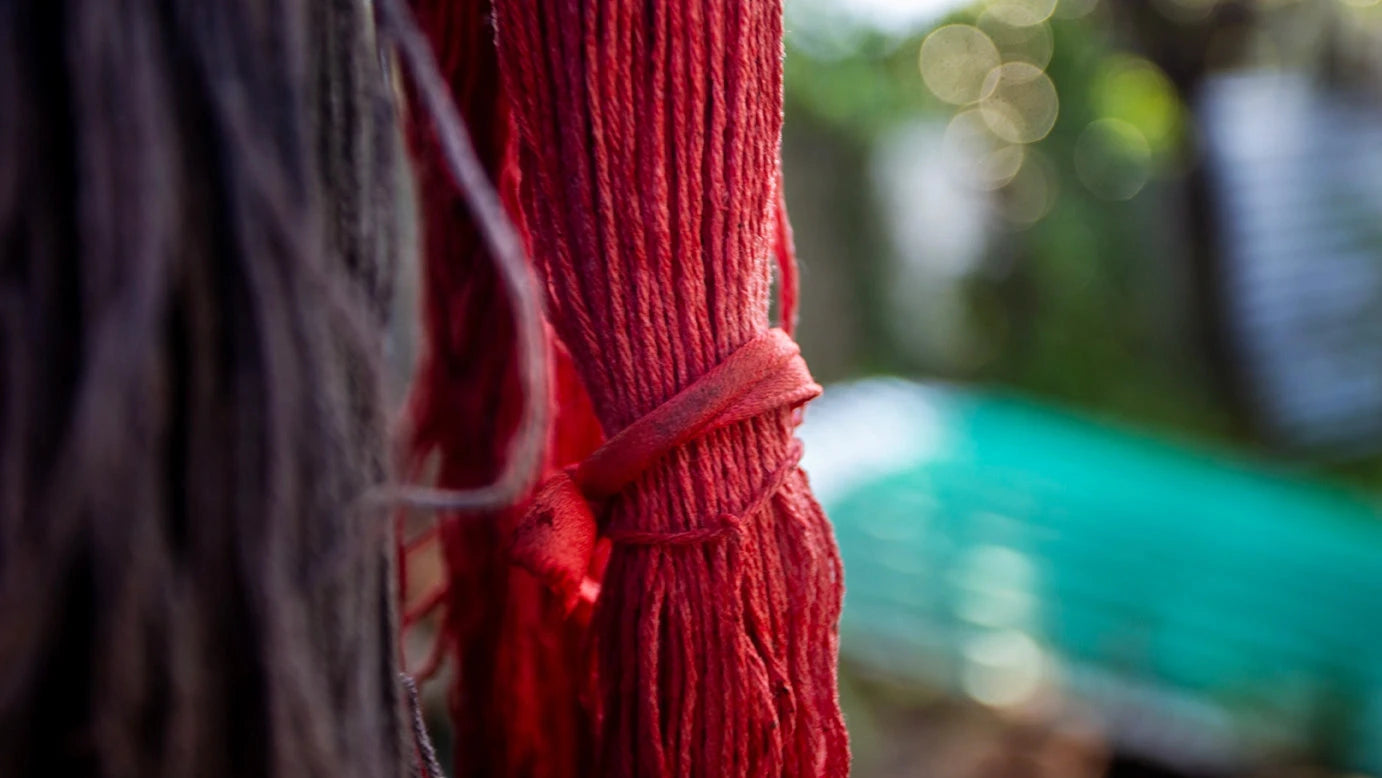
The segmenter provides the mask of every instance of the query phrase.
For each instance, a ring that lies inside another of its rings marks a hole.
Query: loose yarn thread
[[[413,481],[431,459],[436,461],[435,488],[413,486],[394,492],[397,501],[411,507],[444,511],[422,536],[403,541],[402,512],[398,517],[398,570],[404,632],[431,618],[436,631],[431,650],[413,675],[423,681],[449,663],[448,707],[453,730],[455,776],[521,775],[548,778],[581,775],[589,761],[577,687],[578,625],[567,623],[551,592],[506,560],[501,537],[541,469],[566,463],[598,445],[599,429],[567,358],[544,330],[527,260],[516,241],[523,231],[493,205],[515,199],[516,169],[509,151],[508,121],[497,71],[488,1],[413,0],[418,25],[394,0],[381,2],[413,78],[413,116],[408,128],[418,178],[423,250],[422,272],[424,333],[421,357],[405,416],[402,457]],[[422,551],[439,546],[445,579],[408,607],[409,563]],[[496,178],[499,192],[475,192]],[[474,135],[456,137],[468,123]]]

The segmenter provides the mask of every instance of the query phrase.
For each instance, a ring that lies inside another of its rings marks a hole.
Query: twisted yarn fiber
[[[426,678],[444,661],[451,666],[448,706],[453,729],[453,771],[457,777],[506,775],[554,778],[579,775],[589,758],[577,691],[580,626],[567,621],[561,603],[536,578],[509,564],[504,552],[505,527],[523,506],[441,516],[431,542],[440,542],[446,581],[404,614],[405,627],[434,611],[440,614],[435,652],[417,674]],[[450,489],[468,489],[492,482],[503,467],[524,403],[512,306],[463,196],[448,172],[424,106],[414,100],[409,132],[418,180],[423,242],[422,261],[424,340],[407,412],[407,469],[419,472],[431,456],[436,458],[436,485]],[[505,104],[496,64],[489,0],[415,0],[411,3],[488,173],[511,198],[515,184]],[[560,466],[592,449],[600,435],[568,359],[555,355],[553,397],[538,400],[561,406],[547,451],[551,464]],[[399,547],[400,590],[405,598],[410,551],[424,544]]]
[[[771,264],[787,227],[778,217],[778,156],[782,116],[780,3],[773,1],[496,0],[495,15],[500,65],[519,141],[523,208],[535,262],[546,283],[551,320],[571,354],[607,435],[619,432],[681,392],[767,328]],[[639,541],[614,544],[588,636],[593,668],[591,697],[598,775],[681,776],[842,775],[848,770],[847,742],[836,694],[837,621],[843,584],[839,561],[828,523],[793,461],[793,410],[784,406],[712,431],[669,452],[605,504],[602,532]],[[702,532],[724,514],[738,516],[733,532]],[[701,538],[704,542],[655,542],[656,537]]]

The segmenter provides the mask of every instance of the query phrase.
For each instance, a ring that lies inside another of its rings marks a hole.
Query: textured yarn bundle
[[[415,0],[415,7],[491,176],[497,178],[544,286],[552,337],[555,418],[542,483],[517,505],[498,513],[446,515],[440,524],[449,581],[412,614],[445,603],[440,646],[456,663],[452,702],[460,775],[761,776],[843,775],[848,769],[847,743],[836,692],[837,632],[843,578],[830,528],[797,465],[802,451],[792,434],[803,404],[819,393],[789,335],[795,308],[795,267],[780,185],[782,10],[776,1],[496,0],[490,28],[480,3]],[[429,342],[412,403],[414,471],[439,451],[441,487],[470,489],[494,479],[522,404],[510,310],[466,211],[443,173],[422,182]],[[423,169],[441,170],[435,145],[419,121],[412,140]],[[769,329],[773,262],[779,267],[779,329]],[[503,570],[505,555],[533,573],[552,591],[537,591],[528,573]],[[484,38],[497,33],[497,61]]]
[[[831,530],[796,463],[795,408],[813,393],[798,357],[767,327],[773,252],[787,253],[778,190],[782,94],[781,6],[775,1],[496,0],[495,14],[500,66],[519,143],[523,213],[535,263],[546,284],[549,317],[575,363],[609,440],[594,477],[578,468],[536,515],[554,527],[584,522],[572,493],[585,497],[600,534],[614,541],[587,638],[592,662],[590,700],[598,775],[685,776],[841,775],[847,771],[847,743],[836,692],[837,631],[843,580]]]

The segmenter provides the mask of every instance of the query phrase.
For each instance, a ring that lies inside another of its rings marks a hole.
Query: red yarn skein
[[[774,250],[790,253],[779,209],[778,166],[782,114],[781,7],[777,0],[671,0],[496,0],[499,58],[520,147],[522,203],[535,263],[546,281],[551,322],[569,348],[604,431],[612,438],[693,384],[768,328],[768,300]],[[614,544],[589,631],[596,774],[618,776],[839,776],[848,770],[847,742],[836,693],[837,627],[843,580],[830,527],[795,464],[794,411],[783,405],[677,445],[606,502],[604,530],[645,541]],[[739,516],[737,532],[705,535],[723,515]],[[698,543],[664,542],[691,533]]]

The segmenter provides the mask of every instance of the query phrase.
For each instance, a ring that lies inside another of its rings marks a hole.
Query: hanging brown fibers
[[[380,508],[358,499],[386,476],[377,360],[399,240],[397,125],[366,3],[356,0],[0,0],[0,776],[399,776],[416,762],[394,667],[390,584]]]

